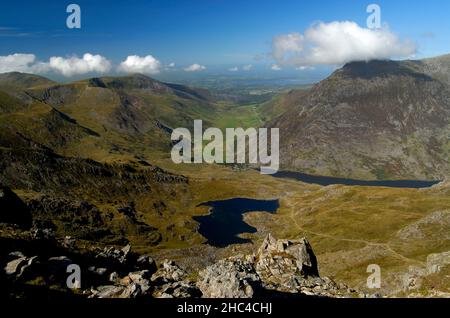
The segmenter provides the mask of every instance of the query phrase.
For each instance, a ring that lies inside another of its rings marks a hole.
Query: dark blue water
[[[220,201],[213,201],[200,204],[199,206],[207,206],[211,208],[209,215],[193,217],[195,221],[200,222],[199,233],[206,238],[208,244],[217,247],[225,247],[231,244],[240,244],[250,242],[250,240],[241,238],[236,235],[246,233],[255,233],[257,229],[244,222],[243,217],[244,213],[257,211],[262,212],[275,213],[279,207],[279,200],[259,200],[240,198],[233,199]]]
[[[310,175],[298,172],[284,171],[280,171],[272,176],[279,178],[288,178],[298,180],[306,183],[322,185],[323,186],[335,185],[336,184],[354,186],[375,186],[380,187],[403,188],[427,188],[433,186],[441,181],[432,181],[410,180],[390,180],[370,181],[340,178],[333,177],[319,176]]]

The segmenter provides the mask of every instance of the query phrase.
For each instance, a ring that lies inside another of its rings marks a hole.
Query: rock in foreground
[[[274,295],[287,297],[304,296],[339,297],[355,296],[345,288],[339,288],[331,279],[319,277],[319,271],[316,257],[306,237],[299,240],[278,240],[269,234],[255,254],[239,257],[234,257],[217,262],[199,273],[200,278],[197,284],[204,297],[215,298],[248,298]]]
[[[4,276],[13,287],[39,277],[57,285],[70,296],[72,291],[66,287],[67,269],[72,263],[79,265],[83,274],[81,278],[81,289],[74,294],[92,298],[193,298],[197,297],[212,298],[299,297],[311,296],[322,297],[348,297],[355,296],[346,287],[340,288],[330,279],[320,277],[316,257],[307,239],[291,240],[277,240],[269,234],[255,253],[250,255],[237,255],[217,262],[196,273],[188,273],[171,260],[165,260],[157,267],[154,260],[149,256],[132,253],[130,244],[121,249],[110,247],[80,255],[69,249],[60,249],[69,253],[70,257],[58,255],[45,258],[41,255],[29,257],[18,251],[10,252],[3,263]]]

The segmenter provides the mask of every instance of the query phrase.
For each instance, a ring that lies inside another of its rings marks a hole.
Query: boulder
[[[120,298],[136,298],[143,295],[144,292],[143,291],[141,285],[133,283],[131,284],[125,288],[124,292],[120,295]]]
[[[18,276],[19,277],[23,279],[27,279],[32,277],[37,276],[40,274],[40,264],[38,258],[38,256],[34,256],[29,258],[28,257],[26,264],[21,267],[20,272]]]
[[[27,258],[23,256],[8,262],[4,269],[6,274],[9,275],[17,275],[19,274],[22,267],[27,264]]]
[[[142,295],[142,291],[139,285],[135,284],[131,284],[127,286],[120,286],[112,285],[100,286],[93,290],[91,292],[90,298],[136,298]]]
[[[165,260],[161,265],[159,269],[152,275],[151,280],[157,284],[162,284],[170,282],[179,281],[184,279],[187,275],[187,273],[176,264],[173,261]]]
[[[444,266],[450,265],[450,251],[446,252],[433,254],[428,255],[427,260],[426,268],[428,276],[430,274],[432,274],[439,273]]]
[[[140,289],[142,294],[143,294],[147,293],[150,289],[150,283],[151,275],[149,271],[145,270],[142,271],[134,272],[129,273],[128,276],[133,284],[137,285]]]
[[[284,284],[293,277],[319,277],[319,271],[316,257],[308,240],[304,238],[297,240],[278,240],[269,234],[264,240],[262,244],[254,256],[255,260],[255,269],[263,281],[270,283]]]
[[[194,282],[183,280],[183,281],[168,283],[158,287],[153,294],[153,297],[158,298],[196,298],[201,297],[202,293],[201,292]]]
[[[24,256],[22,253],[13,252],[8,255],[11,257],[15,255],[18,257],[8,262],[4,269],[6,274],[9,276],[13,276],[16,278],[21,278],[33,276],[34,274],[38,274],[37,272],[38,264],[39,264],[37,256],[29,257]]]
[[[120,297],[124,292],[126,288],[122,286],[107,285],[105,286],[100,286],[96,288],[98,289],[92,290],[92,292],[90,298],[120,298]]]
[[[197,283],[197,285],[205,298],[253,298],[255,291],[261,287],[261,281],[259,276],[255,270],[252,263],[240,258],[229,258],[231,259],[222,260],[208,267],[199,273],[200,278]]]

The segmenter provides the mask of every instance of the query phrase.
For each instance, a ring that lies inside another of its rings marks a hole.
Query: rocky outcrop
[[[408,271],[400,275],[401,286],[402,286],[404,292],[408,292],[415,291],[419,290],[422,286],[424,281],[431,275],[440,273],[442,269],[450,265],[450,251],[447,252],[431,254],[427,256],[427,258],[425,266],[409,266]]]
[[[91,298],[135,298],[143,296],[148,294],[151,288],[150,283],[150,271],[146,270],[141,270],[143,271],[131,272],[126,276],[121,279],[116,272],[114,275],[110,275],[110,281],[115,285],[110,285],[100,286],[96,288],[91,289]]]
[[[426,270],[427,274],[432,274],[439,273],[444,266],[450,265],[450,251],[445,252],[433,254],[428,255],[427,260],[426,266]]]
[[[251,255],[234,257],[220,261],[208,267],[199,274],[200,278],[197,283],[204,297],[218,297],[247,298],[274,295],[281,295],[285,297],[314,296],[331,297],[345,297],[356,296],[355,292],[344,286],[339,286],[330,279],[319,277],[317,260],[310,244],[306,238],[295,240],[278,240],[269,234],[255,254]]]
[[[9,260],[4,268],[4,271],[6,275],[14,280],[27,278],[32,275],[32,273],[36,271],[39,267],[39,260],[38,256],[27,257],[20,252],[11,252],[8,256]]]
[[[316,258],[308,239],[288,240],[278,240],[269,234],[255,253],[250,255],[239,255],[218,261],[197,273],[188,273],[173,261],[165,260],[157,267],[155,262],[150,256],[133,253],[130,244],[122,248],[108,247],[82,255],[76,254],[68,249],[64,250],[68,240],[61,241],[61,251],[69,252],[68,256],[57,256],[45,257],[41,255],[29,257],[20,252],[13,252],[9,254],[3,267],[5,275],[10,282],[25,281],[23,276],[26,272],[26,279],[34,280],[38,277],[43,277],[46,282],[66,288],[67,269],[70,264],[80,265],[82,275],[81,282],[81,294],[91,298],[140,298],[144,297],[171,298],[190,298],[194,297],[217,298],[246,298],[275,296],[290,297],[318,296],[323,297],[345,297],[356,296],[348,288],[336,285],[330,278],[320,277]],[[71,238],[71,246],[76,245]]]
[[[194,281],[188,279],[188,273],[177,265],[174,261],[164,260],[157,271],[152,275],[151,280],[154,285],[153,296],[157,298],[183,298],[200,297],[201,293]]]
[[[298,240],[276,240],[270,233],[265,239],[255,256],[256,258],[256,269],[262,276],[269,277],[288,277],[296,275],[311,276],[319,276],[318,266],[316,257],[309,242],[305,238]]]
[[[252,261],[250,260],[239,258],[231,258],[233,259],[222,260],[208,267],[200,273],[200,279],[197,284],[203,294],[203,297],[210,298],[252,298],[255,294],[255,290],[262,288],[261,280],[255,269]]]

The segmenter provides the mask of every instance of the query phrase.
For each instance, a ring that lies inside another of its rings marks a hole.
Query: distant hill
[[[32,74],[23,73],[17,72],[11,72],[7,73],[0,73],[0,89],[24,89],[42,85],[51,85],[56,83],[44,77]]]
[[[283,168],[303,171],[314,174],[373,179],[409,179],[440,179],[450,174],[450,89],[448,78],[450,63],[450,55],[436,58],[419,61],[378,61],[349,63],[315,86],[309,92],[293,91],[282,99],[286,104],[281,107],[289,109],[270,123],[271,127],[280,127],[281,159]]]
[[[0,119],[0,145],[10,145],[12,140],[18,142],[24,138],[54,150],[61,154],[93,158],[97,160],[108,160],[125,156],[134,157],[140,154],[161,151],[168,153],[170,145],[170,130],[177,127],[192,127],[194,119],[202,118],[206,125],[214,119],[215,102],[207,90],[193,88],[181,85],[163,83],[141,74],[136,74],[120,77],[106,77],[94,78],[68,83],[60,84],[32,74],[16,73],[0,74],[0,112],[5,113]]]

